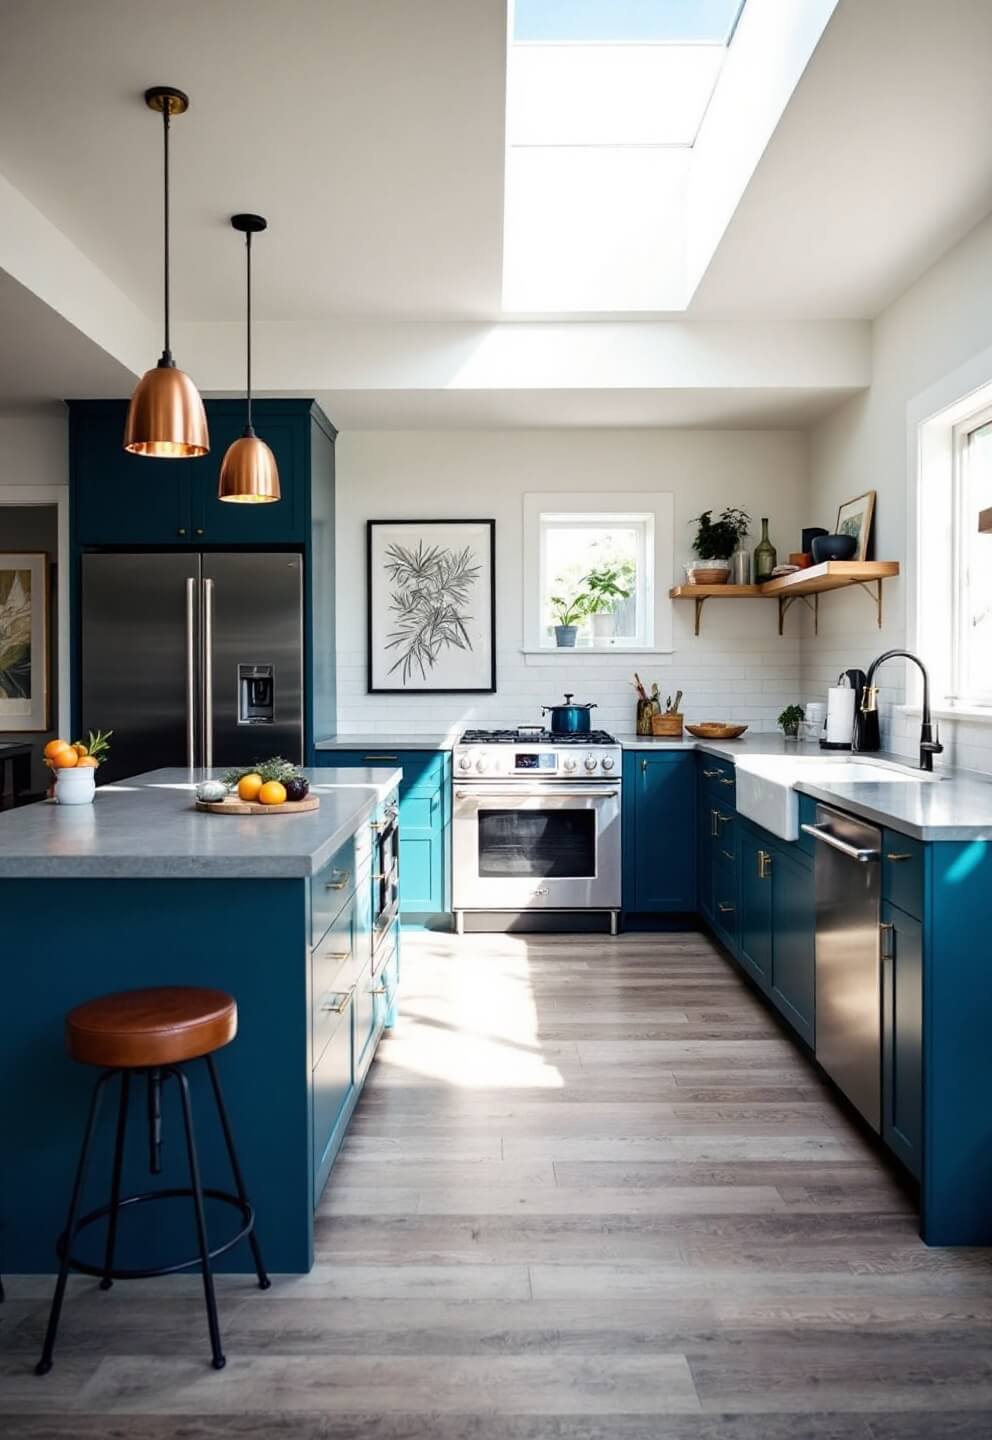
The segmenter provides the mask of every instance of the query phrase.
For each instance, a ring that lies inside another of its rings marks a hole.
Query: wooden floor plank
[[[264,1295],[244,1276],[217,1277],[228,1367],[220,1376],[209,1368],[200,1282],[195,1274],[118,1286],[107,1296],[79,1277],[71,1282],[54,1372],[41,1381],[32,1374],[52,1284],[47,1277],[11,1277],[0,1317],[0,1434],[15,1440],[453,1440],[990,1440],[992,1423],[992,1251],[930,1251],[919,1242],[913,1189],[836,1103],[830,1087],[706,938],[698,933],[604,937],[446,936],[404,935],[402,1020],[384,1042],[316,1218],[318,1264],[308,1277],[278,1277]]]

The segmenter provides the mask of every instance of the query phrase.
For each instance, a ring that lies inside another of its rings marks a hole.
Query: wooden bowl
[[[710,739],[736,739],[748,729],[748,724],[731,724],[719,722],[704,722],[686,726],[687,731],[697,738]]]
[[[195,801],[196,809],[208,813],[232,815],[278,815],[308,813],[317,810],[320,806],[320,796],[309,794],[301,801],[289,801],[276,805],[265,805],[257,801],[247,802],[233,795],[220,802]]]

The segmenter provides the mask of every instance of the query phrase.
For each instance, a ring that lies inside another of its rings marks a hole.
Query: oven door
[[[505,782],[477,782],[461,786],[455,781],[452,840],[454,909],[619,909],[621,896],[620,784]]]

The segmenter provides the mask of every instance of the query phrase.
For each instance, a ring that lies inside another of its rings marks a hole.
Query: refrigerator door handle
[[[186,741],[187,765],[189,769],[194,769],[196,756],[196,688],[195,637],[195,577],[186,577],[185,641],[186,645],[185,661]]]
[[[204,640],[203,663],[204,731],[204,763],[207,768],[213,767],[213,626],[214,580],[206,577],[203,581],[203,634]]]

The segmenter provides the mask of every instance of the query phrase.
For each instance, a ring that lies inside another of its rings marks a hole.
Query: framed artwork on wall
[[[495,629],[495,522],[491,520],[373,520],[367,521],[368,693],[493,693],[496,688]]]
[[[839,505],[836,527],[836,534],[852,535],[858,544],[853,559],[862,562],[868,558],[868,553],[876,494],[875,490],[871,490],[862,495]]]
[[[49,727],[49,638],[48,607],[49,593],[48,556],[43,552],[0,552],[0,732],[45,732]]]

